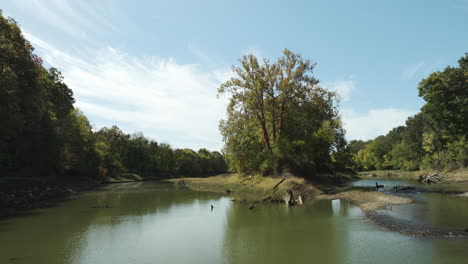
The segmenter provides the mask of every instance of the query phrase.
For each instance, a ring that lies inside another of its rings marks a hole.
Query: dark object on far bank
[[[214,207],[215,206],[211,205],[211,211],[213,211]]]
[[[386,186],[382,185],[379,185],[377,181],[375,184],[376,186],[377,191],[379,188],[383,188]]]
[[[247,208],[251,210],[255,208],[255,206],[256,205],[252,204]]]

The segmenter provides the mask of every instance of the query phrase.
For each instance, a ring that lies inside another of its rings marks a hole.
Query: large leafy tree
[[[335,93],[325,90],[318,85],[319,81],[311,74],[316,64],[286,49],[283,54],[276,62],[272,63],[266,59],[261,62],[253,55],[244,55],[240,60],[240,66],[232,67],[236,76],[221,85],[219,89],[219,94],[230,94],[230,100],[227,110],[227,119],[222,121],[220,127],[225,143],[225,150],[231,166],[235,170],[246,172],[251,171],[261,171],[265,173],[278,172],[284,169],[288,168],[302,172],[313,172],[323,169],[330,169],[332,165],[331,154],[338,146],[344,132],[341,128],[341,124],[336,108],[336,100]]]
[[[419,84],[419,96],[423,97],[426,103],[422,109],[423,113],[425,113],[435,121],[437,125],[445,131],[448,137],[453,138],[459,135],[468,136],[468,52],[464,57],[460,58],[458,67],[447,67],[442,71],[438,71],[433,73]]]

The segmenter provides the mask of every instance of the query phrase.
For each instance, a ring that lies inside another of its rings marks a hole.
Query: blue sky
[[[424,1],[242,1],[120,1],[0,0],[0,7],[5,15],[13,17],[36,48],[36,53],[44,59],[47,65],[59,68],[65,77],[65,81],[75,92],[76,104],[88,117],[96,129],[115,124],[128,133],[142,131],[148,137],[180,147],[220,149],[223,143],[218,131],[218,121],[225,116],[226,98],[216,99],[216,90],[219,84],[231,75],[230,68],[242,54],[249,52],[264,58],[275,59],[287,48],[317,62],[316,74],[323,86],[341,93],[340,109],[348,139],[370,139],[404,123],[407,117],[418,112],[424,101],[417,96],[417,84],[425,76],[448,65],[456,65],[457,61],[468,49],[468,0]]]

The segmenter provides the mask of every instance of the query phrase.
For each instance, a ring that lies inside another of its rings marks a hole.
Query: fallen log
[[[276,184],[273,188],[273,190],[274,190],[287,179],[285,178],[284,178]]]
[[[252,179],[252,176],[247,176],[249,177],[245,179],[240,182],[241,183],[243,183],[244,182]]]

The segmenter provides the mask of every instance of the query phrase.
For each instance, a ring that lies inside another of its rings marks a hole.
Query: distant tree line
[[[454,170],[468,167],[468,53],[458,60],[458,67],[447,67],[442,71],[434,72],[420,82],[418,88],[419,94],[426,102],[418,114],[409,118],[404,126],[397,127],[385,135],[366,142],[360,141],[352,141],[347,145],[346,152],[348,162],[347,165],[357,170],[390,169],[415,170],[421,169]]]
[[[126,172],[153,176],[162,175],[167,177],[172,175],[199,176],[225,172],[227,168],[223,155],[216,151],[212,152],[202,148],[198,152],[188,149],[173,149],[170,145],[147,139],[140,133],[130,135],[123,133],[118,127],[104,128],[94,133],[86,116],[74,106],[73,92],[64,82],[60,72],[54,68],[46,69],[42,64],[42,60],[33,53],[34,48],[23,36],[17,24],[13,19],[3,17],[0,10],[0,174],[5,175],[19,175],[40,177],[61,176],[76,176],[104,178],[110,176],[116,176]]]

